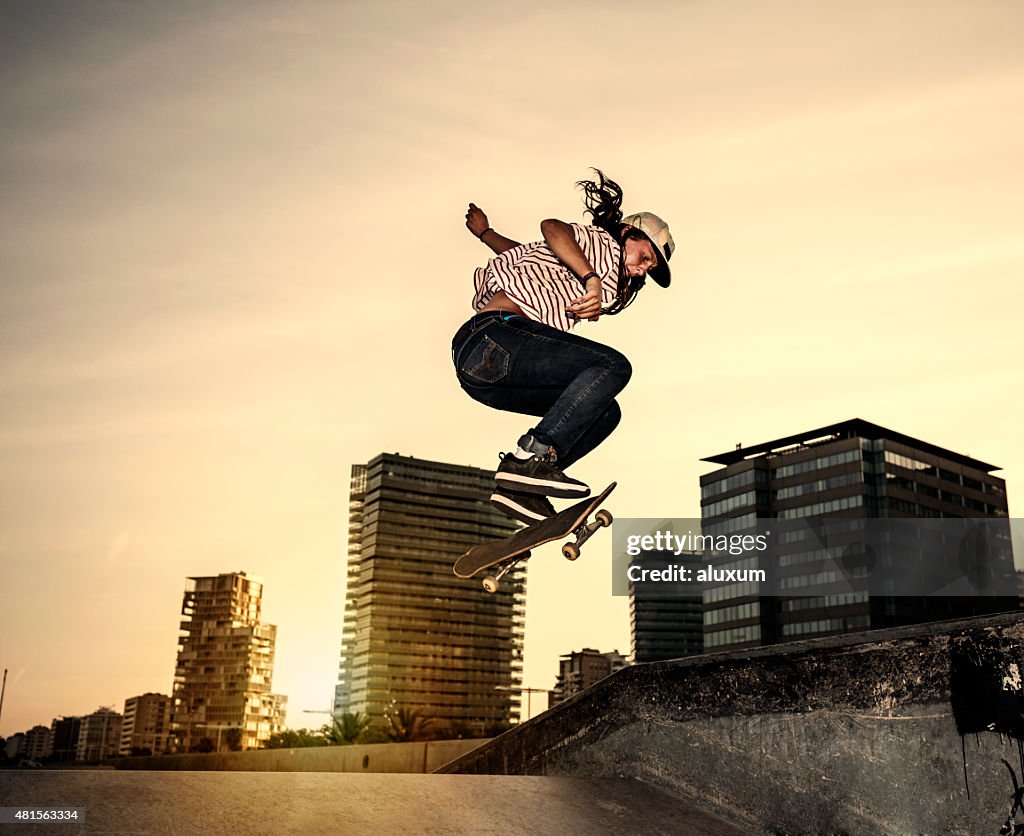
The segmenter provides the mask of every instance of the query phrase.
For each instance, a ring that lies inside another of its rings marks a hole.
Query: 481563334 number
[[[85,808],[54,808],[32,807],[0,807],[0,823],[62,822],[75,823],[82,823],[85,818]]]

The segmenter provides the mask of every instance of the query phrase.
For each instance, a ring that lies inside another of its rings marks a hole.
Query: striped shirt
[[[563,331],[570,331],[579,320],[565,310],[585,292],[579,278],[560,261],[544,241],[516,246],[489,260],[486,266],[477,269],[474,276],[475,292],[473,303],[474,310],[482,309],[498,290],[502,290],[530,318]],[[611,235],[598,227],[573,223],[569,225],[579,246],[601,280],[602,304],[609,304],[616,298],[621,248]]]

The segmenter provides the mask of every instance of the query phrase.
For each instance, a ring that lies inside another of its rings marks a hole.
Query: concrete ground
[[[746,832],[632,779],[589,779],[520,776],[302,773],[130,772],[107,770],[0,771],[0,807],[85,808],[85,821],[78,824],[1,824],[2,833],[221,834],[453,834],[704,834],[708,836],[729,836]]]

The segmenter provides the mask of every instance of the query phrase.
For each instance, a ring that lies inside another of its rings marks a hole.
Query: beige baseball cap
[[[658,255],[659,263],[655,270],[648,271],[648,275],[652,278],[662,287],[669,287],[671,276],[668,261],[675,250],[675,244],[666,222],[657,215],[647,212],[640,212],[622,217],[622,223],[636,228],[648,238]]]

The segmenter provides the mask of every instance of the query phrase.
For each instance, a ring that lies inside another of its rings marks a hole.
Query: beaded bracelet
[[[492,227],[488,227],[480,233],[477,237],[482,241],[483,237],[486,233],[490,231],[494,231]]]

